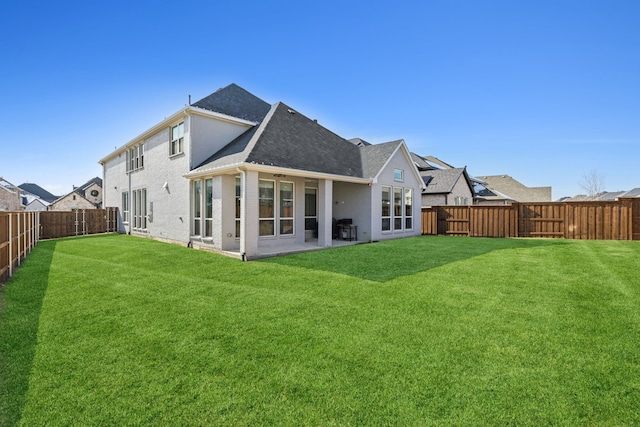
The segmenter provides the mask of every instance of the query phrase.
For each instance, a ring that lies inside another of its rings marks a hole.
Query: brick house
[[[8,181],[0,177],[0,211],[19,211],[24,210],[24,206],[21,194],[19,188]]]
[[[236,85],[232,84],[182,109],[103,158],[104,205],[120,207],[122,225],[120,231],[188,245],[248,259],[292,251],[309,250],[334,246],[340,238],[365,242],[419,235],[421,231],[421,216],[419,198],[424,185],[403,140],[364,146],[355,145],[281,102],[271,105]]]
[[[75,209],[99,209],[102,205],[102,178],[96,177],[78,187],[74,187],[73,191],[63,196],[52,202],[48,209],[52,211],[67,211]]]

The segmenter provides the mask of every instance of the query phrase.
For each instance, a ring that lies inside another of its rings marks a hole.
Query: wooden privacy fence
[[[0,284],[13,275],[13,272],[21,263],[38,241],[39,223],[39,212],[0,212]]]
[[[543,237],[573,239],[606,240],[640,240],[640,198],[627,198],[614,201],[526,203],[515,203],[511,205],[490,206],[486,205],[462,206],[439,206],[422,209],[422,235],[457,235],[477,237]]]
[[[40,239],[47,239],[110,232],[116,232],[118,228],[118,208],[106,208],[85,210],[81,209],[70,211],[16,212],[0,212],[0,284],[12,276],[14,271]]]
[[[41,212],[40,221],[40,239],[46,239],[93,234],[117,231],[117,221],[118,211],[116,207],[109,207],[102,209],[77,209],[70,211],[51,211]]]

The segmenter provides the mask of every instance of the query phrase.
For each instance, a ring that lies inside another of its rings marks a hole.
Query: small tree
[[[595,168],[588,173],[584,174],[579,184],[583,190],[587,193],[588,197],[592,199],[604,191],[604,179]]]

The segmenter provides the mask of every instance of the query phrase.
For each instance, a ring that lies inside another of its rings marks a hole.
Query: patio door
[[[308,241],[314,238],[318,238],[317,205],[318,207],[317,192],[317,188],[307,187],[305,189],[305,241]]]

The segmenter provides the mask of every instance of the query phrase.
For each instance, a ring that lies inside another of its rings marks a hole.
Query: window
[[[274,213],[275,199],[274,201],[275,193],[275,182],[268,180],[259,180],[259,236],[275,236],[275,217]]]
[[[127,151],[126,161],[127,163],[127,172],[132,172],[140,169],[144,167],[144,146],[145,145],[141,144],[131,148]]]
[[[412,199],[412,195],[413,191],[409,188],[405,188],[405,229],[409,230],[413,229],[413,224],[412,222],[413,218]]]
[[[460,196],[456,196],[454,199],[455,206],[456,205],[467,205],[468,203],[468,198]]]
[[[398,187],[382,186],[382,231],[391,231],[393,226],[393,231],[409,230],[413,230],[413,189],[409,188]],[[392,191],[393,193],[393,207],[392,204]]]
[[[202,212],[201,205],[202,185],[202,181],[194,181],[193,186],[193,235],[197,236],[201,234]]]
[[[294,186],[293,182],[279,182],[280,196],[280,235],[290,235],[294,234]]]
[[[399,169],[394,169],[394,180],[396,181],[403,182],[404,180],[404,175],[403,170]]]
[[[133,229],[146,229],[147,226],[146,189],[133,190],[133,201],[132,205],[133,209]]]
[[[184,129],[184,122],[182,122],[177,125],[171,127],[170,155],[171,156],[183,153]]]
[[[383,186],[382,189],[382,212],[381,210],[382,218],[382,231],[391,231],[391,187]]]
[[[402,210],[403,198],[403,189],[400,187],[394,187],[394,230],[402,230],[403,226],[402,224],[403,220]]]
[[[128,224],[129,220],[129,196],[128,192],[123,192],[122,195],[122,208],[123,222]]]
[[[205,179],[205,198],[204,202],[205,208],[205,228],[204,237],[212,237],[213,217],[213,192],[212,179]]]
[[[317,226],[317,188],[305,188],[305,230],[315,231]]]
[[[241,221],[240,223],[241,215],[241,179],[238,177],[236,177],[235,182],[235,237],[238,238],[241,236]]]

